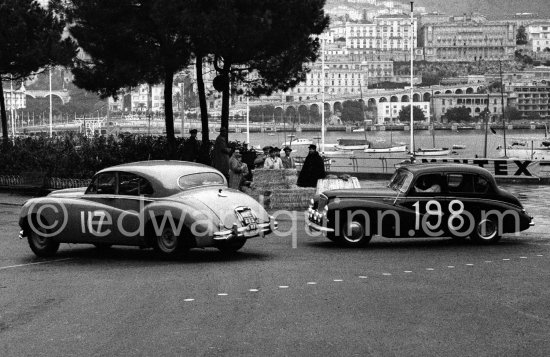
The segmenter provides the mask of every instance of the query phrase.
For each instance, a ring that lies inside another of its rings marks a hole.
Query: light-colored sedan
[[[50,256],[56,253],[61,243],[80,243],[93,244],[100,248],[116,245],[151,247],[166,256],[176,256],[192,248],[215,247],[225,252],[234,252],[240,249],[248,239],[267,235],[277,228],[277,223],[256,200],[239,191],[227,188],[227,181],[220,172],[206,165],[179,161],[146,161],[120,165],[104,169],[97,173],[88,187],[54,191],[45,197],[31,199],[24,204],[20,214],[21,238],[26,237],[33,252],[39,256]]]

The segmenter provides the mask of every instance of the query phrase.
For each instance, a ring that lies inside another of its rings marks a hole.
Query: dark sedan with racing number
[[[189,162],[175,161],[146,161],[119,165],[101,170],[92,179],[91,184],[87,187],[54,191],[45,197],[31,199],[24,204],[20,214],[21,238],[26,237],[33,252],[39,256],[49,256],[56,253],[61,243],[84,243],[93,244],[100,248],[116,245],[151,247],[167,257],[178,255],[191,248],[216,247],[225,253],[239,250],[249,238],[267,235],[277,228],[277,223],[257,201],[242,192],[228,188],[226,178],[218,171],[208,166]]]
[[[497,186],[496,181],[489,171],[480,167],[463,164],[447,163],[449,164],[414,164],[398,168],[392,177],[386,189],[373,190],[363,189],[347,189],[324,191],[317,201],[313,199],[307,212],[306,225],[312,231],[322,232],[328,239],[349,246],[361,246],[367,244],[374,235],[390,238],[435,237],[450,237],[456,239],[464,239],[469,237],[472,241],[483,244],[495,243],[506,233],[518,233],[527,229],[534,224],[532,217],[527,214],[517,197]]]

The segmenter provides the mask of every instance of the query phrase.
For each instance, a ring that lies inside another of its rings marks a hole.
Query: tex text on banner
[[[541,172],[540,161],[508,159],[481,159],[477,158],[471,159],[448,159],[440,158],[426,159],[422,158],[421,163],[461,163],[479,166],[488,170],[496,177],[510,177],[533,178],[540,178]]]

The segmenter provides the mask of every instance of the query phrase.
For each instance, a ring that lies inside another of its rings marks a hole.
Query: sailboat
[[[548,127],[545,123],[545,135],[544,139],[534,139],[530,140],[526,138],[507,138],[512,140],[512,144],[506,147],[506,151],[502,146],[498,147],[500,157],[513,158],[523,160],[550,160],[550,140],[548,137]],[[498,136],[493,128],[490,129],[493,134]],[[534,146],[536,142],[537,146]]]
[[[406,144],[402,143],[398,144],[394,144],[393,139],[393,130],[390,129],[390,144],[383,144],[378,142],[378,140],[375,140],[375,143],[371,144],[370,147],[364,149],[364,153],[371,153],[375,154],[384,153],[394,153],[407,152],[408,148],[407,148]],[[391,107],[391,101],[390,104],[390,120],[393,125],[393,110]],[[382,143],[386,140],[381,140]]]

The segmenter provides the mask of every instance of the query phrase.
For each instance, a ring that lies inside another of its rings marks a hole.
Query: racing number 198
[[[426,210],[425,217],[422,222],[429,231],[434,231],[441,225],[443,213],[441,203],[435,200],[426,201]],[[448,208],[450,215],[447,221],[448,226],[451,230],[458,231],[464,226],[465,220],[462,215],[464,212],[464,205],[462,201],[458,200],[453,200],[449,203]],[[420,215],[420,202],[418,201],[413,204],[415,208],[415,230],[419,230],[421,222]],[[438,216],[437,221],[433,224],[427,221],[428,216]],[[459,221],[458,225],[454,225],[455,220]],[[455,208],[458,204],[458,209]]]

